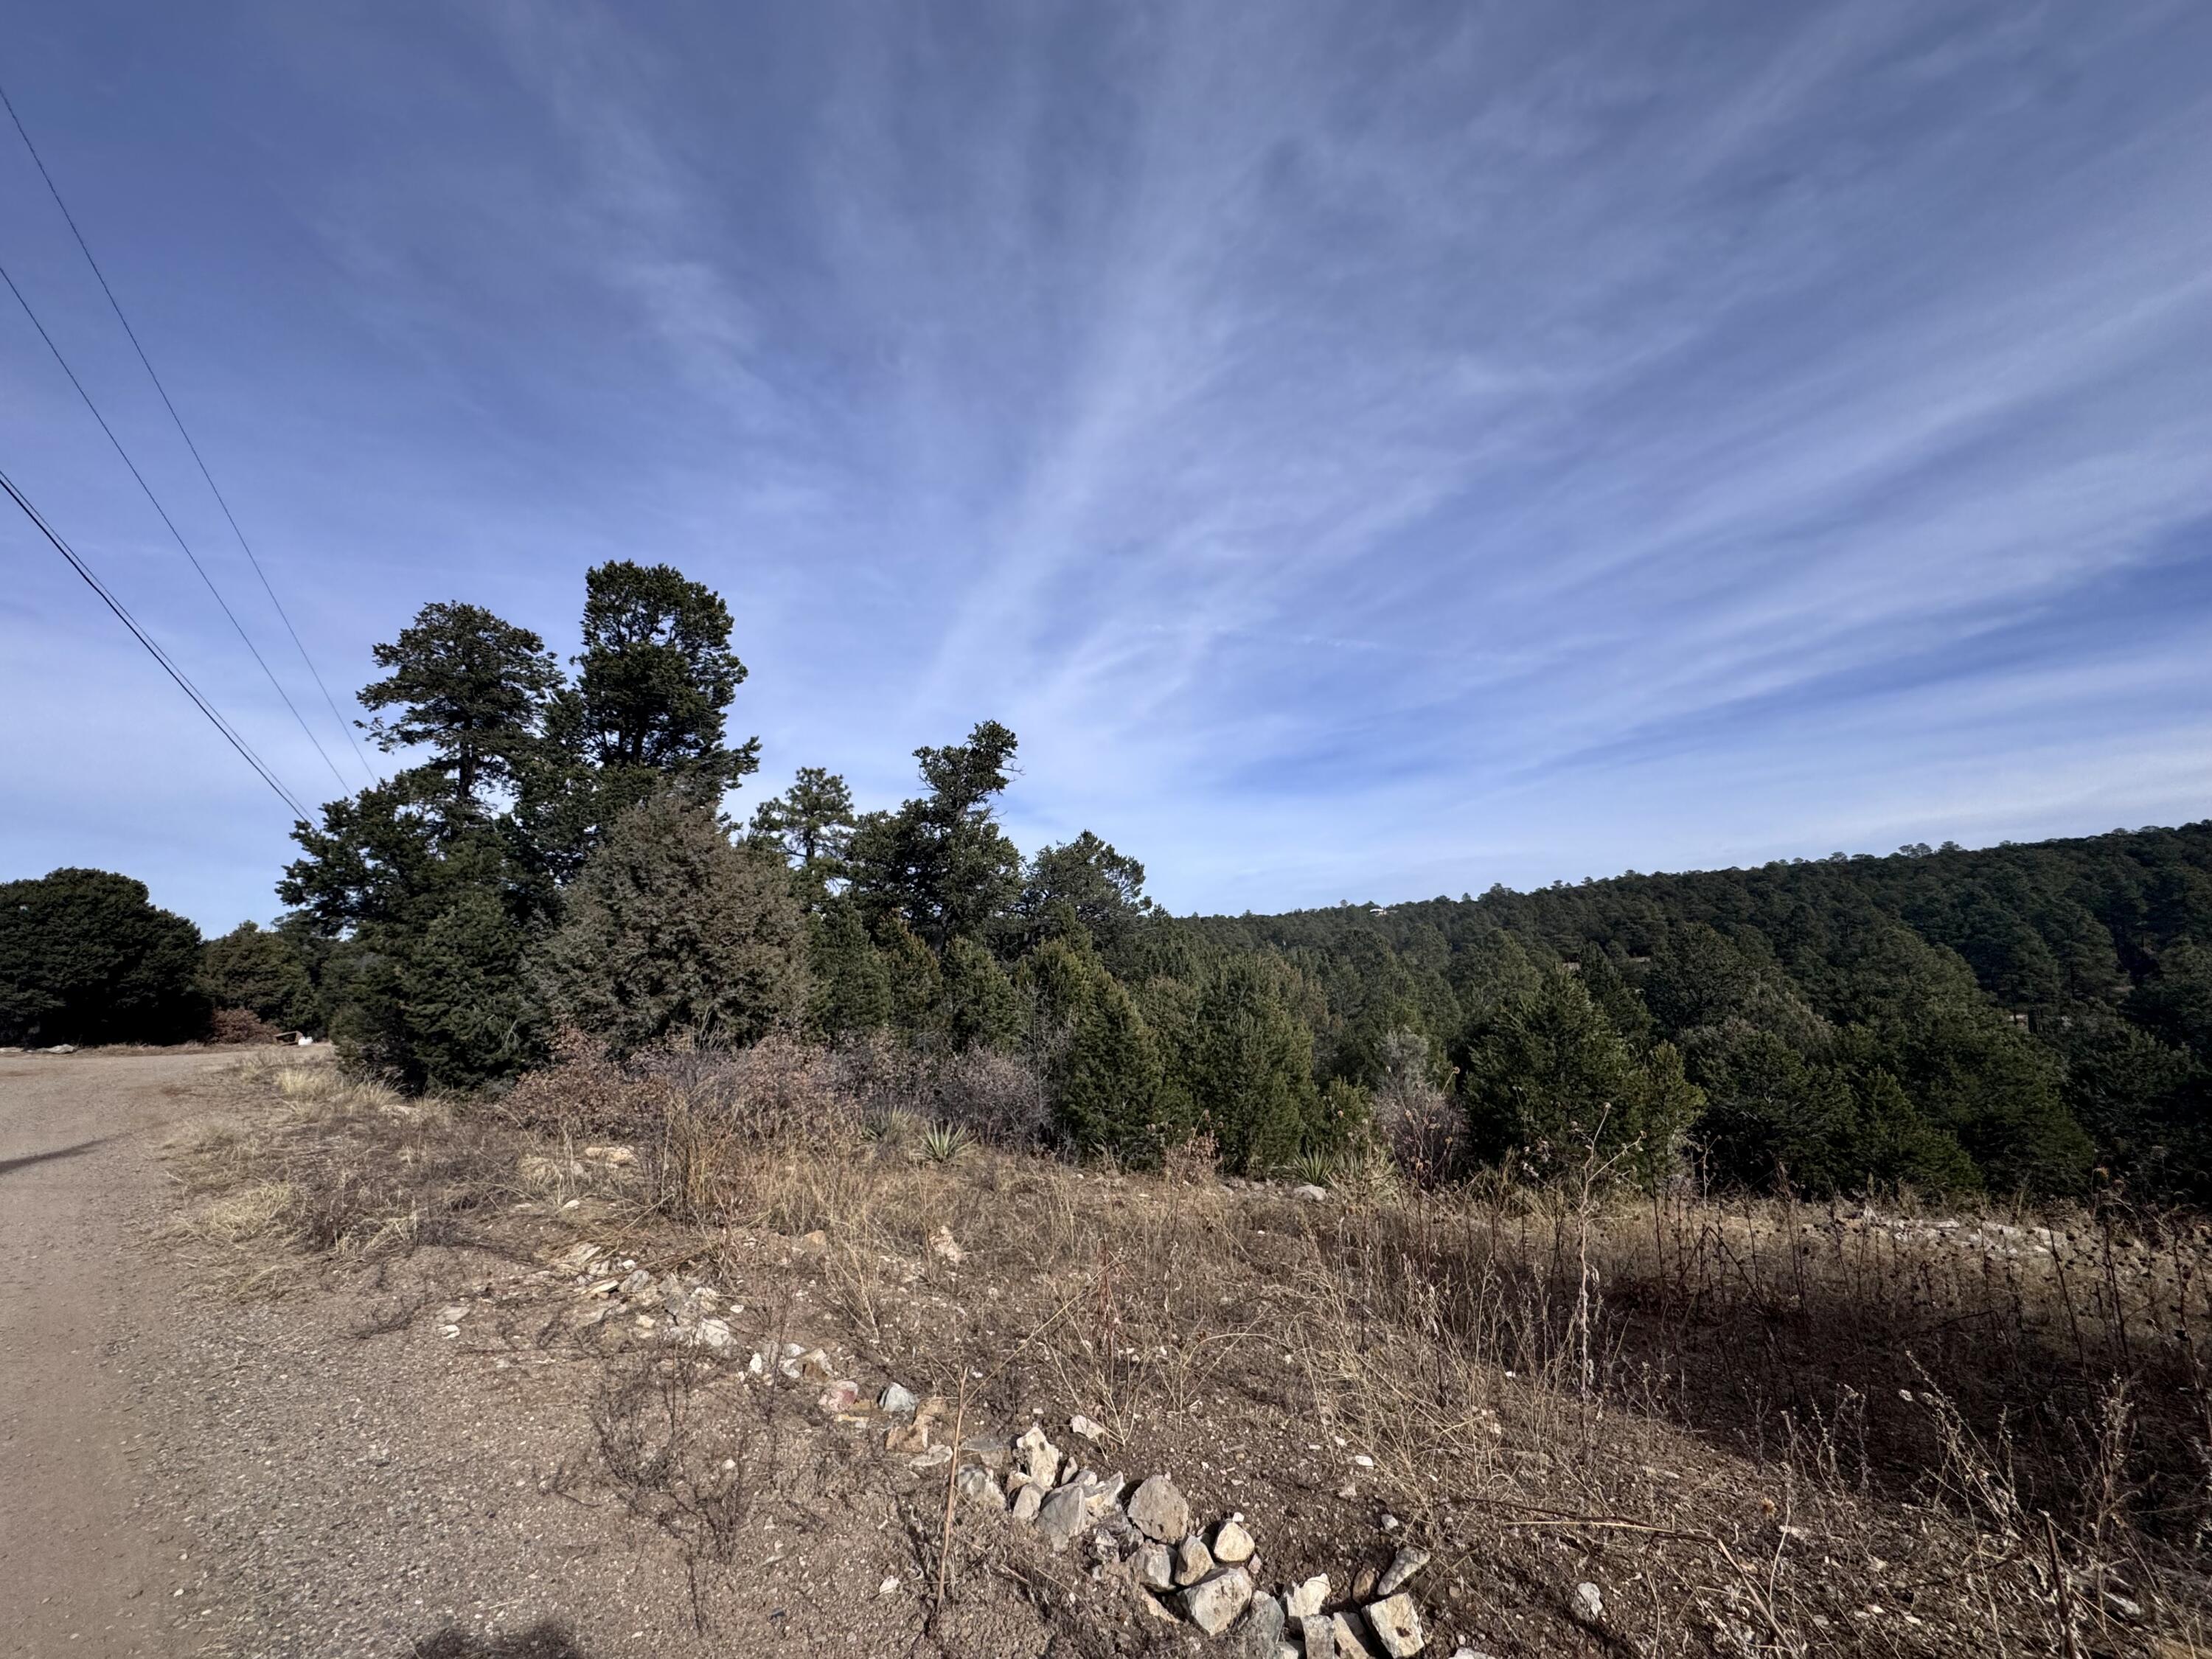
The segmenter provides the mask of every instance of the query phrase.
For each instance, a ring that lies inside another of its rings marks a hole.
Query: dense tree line
[[[575,1028],[621,1057],[672,1044],[742,1044],[779,1031],[830,1043],[884,1038],[935,1054],[989,1048],[1024,1060],[1049,1105],[1046,1130],[1064,1145],[1141,1161],[1201,1133],[1237,1167],[1266,1166],[1339,1146],[1356,1126],[1345,1098],[1317,1086],[1305,985],[1294,969],[1263,954],[1203,950],[1145,897],[1143,866],[1090,832],[1025,858],[1001,828],[997,805],[1013,776],[1017,735],[987,720],[957,742],[916,750],[917,792],[896,807],[862,811],[841,777],[809,767],[740,824],[720,814],[727,793],[757,767],[757,741],[729,742],[726,716],[745,676],[722,600],[670,568],[613,562],[587,574],[582,651],[564,670],[538,636],[470,605],[431,605],[376,656],[386,676],[362,690],[375,741],[413,763],[295,831],[301,851],[279,887],[293,910],[278,929],[226,941],[240,970],[271,944],[295,951],[320,1017],[352,1059],[415,1088],[465,1089],[498,1081],[544,1060],[559,1029]]]
[[[1537,1144],[1568,1120],[1607,1114],[1614,1136],[1657,1095],[1673,1098],[1684,1145],[1714,1179],[1826,1193],[1898,1181],[1934,1188],[2076,1192],[2115,1181],[2147,1197],[2212,1197],[2212,822],[1970,852],[1954,846],[1677,875],[1640,875],[1471,898],[1209,920],[1192,926],[1215,947],[1272,955],[1313,987],[1318,1074],[1373,1083],[1384,1040],[1401,1030],[1426,1037],[1438,1083],[1465,1104],[1478,1150]],[[1665,1073],[1659,1082],[1620,1081],[1638,1064]]]
[[[1145,897],[1143,866],[1090,832],[1024,857],[998,818],[1019,744],[994,720],[916,755],[916,792],[896,807],[863,811],[836,775],[812,767],[738,823],[725,803],[758,764],[757,740],[731,741],[726,717],[746,675],[720,596],[666,567],[613,562],[586,574],[580,653],[563,665],[537,635],[469,604],[431,604],[375,656],[385,675],[361,692],[375,742],[408,763],[388,781],[325,808],[278,887],[290,913],[207,944],[124,877],[72,870],[0,890],[0,1041],[165,1040],[204,1030],[210,1009],[246,1010],[272,1027],[329,1031],[355,1061],[415,1089],[492,1085],[542,1061],[565,1026],[624,1056],[672,1044],[740,1045],[778,1031],[829,1043],[885,1040],[934,1055],[994,1050],[1034,1077],[1060,1144],[1140,1162],[1203,1133],[1233,1168],[1270,1168],[1382,1138],[1429,1175],[1502,1164],[1543,1176],[1575,1166],[1653,1181],[1688,1166],[1719,1183],[1831,1193],[1875,1188],[2076,1193],[2112,1182],[2150,1197],[2212,1198],[2212,824],[1968,852],[1954,847],[1678,875],[1640,875],[1455,900],[1177,921]]]

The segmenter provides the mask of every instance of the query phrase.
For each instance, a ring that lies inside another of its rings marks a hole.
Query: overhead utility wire
[[[0,491],[4,491],[199,709],[300,821],[311,821],[310,815],[254,751],[96,576],[86,562],[58,533],[3,471],[0,471]]]
[[[344,780],[252,641],[241,623],[162,505],[4,265],[0,264],[0,280],[5,283],[148,499],[266,678],[343,790],[347,787]]]
[[[33,161],[196,464],[329,708],[335,722],[349,738],[365,772],[374,781],[377,775],[355,731],[339,710],[327,686],[274,589],[137,337],[4,88],[0,84],[0,106],[4,106]]]

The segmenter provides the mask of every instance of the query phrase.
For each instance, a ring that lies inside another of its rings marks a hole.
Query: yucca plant
[[[912,1142],[917,1126],[914,1115],[905,1110],[895,1108],[879,1110],[868,1115],[861,1122],[860,1132],[862,1140],[891,1150],[902,1149]]]
[[[948,1164],[957,1162],[971,1146],[973,1140],[968,1131],[957,1126],[939,1123],[931,1125],[922,1133],[921,1147],[924,1157],[932,1163]]]
[[[1295,1156],[1286,1167],[1285,1173],[1297,1183],[1326,1187],[1332,1184],[1338,1174],[1337,1160],[1328,1155],[1316,1152],[1303,1152]]]
[[[1401,1175],[1388,1150],[1370,1143],[1351,1148],[1330,1160],[1331,1178],[1322,1183],[1337,1188],[1354,1201],[1376,1202],[1394,1195],[1400,1189]]]

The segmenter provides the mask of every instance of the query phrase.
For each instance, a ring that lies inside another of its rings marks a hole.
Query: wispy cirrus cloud
[[[302,559],[325,638],[356,662],[434,578],[565,638],[582,564],[617,553],[672,559],[730,595],[753,675],[737,719],[767,737],[770,775],[828,763],[877,799],[904,787],[907,749],[995,715],[1024,734],[1016,826],[1030,842],[1091,825],[1146,857],[1171,903],[1240,908],[1969,836],[2031,835],[2202,812],[2212,594],[2203,583],[2212,449],[2212,222],[2196,206],[2212,152],[2211,19],[2166,0],[2081,9],[1898,0],[1809,13],[1705,0],[1504,11],[1438,4],[905,7],[863,1],[763,12],[400,7],[341,21],[241,8],[253,54],[195,84],[301,138],[289,149],[203,137],[161,161],[181,195],[241,189],[315,252],[238,255],[191,364]],[[178,98],[148,87],[114,138],[75,138],[88,179]],[[125,241],[150,283],[188,230],[150,220]],[[96,60],[94,36],[56,25],[57,75]],[[300,362],[281,388],[240,364]]]

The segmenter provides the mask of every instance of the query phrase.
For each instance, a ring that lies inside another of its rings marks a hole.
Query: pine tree
[[[1212,1134],[1224,1164],[1237,1170],[1267,1170],[1285,1164],[1302,1149],[1320,1121],[1320,1102],[1314,1075],[1311,1029],[1294,1012],[1279,969],[1256,958],[1239,957],[1225,961],[1201,990],[1194,1013],[1190,1048],[1180,1068],[1182,1086],[1191,1102],[1196,1131]]]
[[[989,951],[970,939],[959,936],[948,945],[941,962],[944,1001],[943,1024],[949,1041],[956,1050],[977,1048],[1012,1050],[1024,1035],[1025,1022],[1020,1000],[1008,975]]]
[[[1565,968],[1553,971],[1536,994],[1516,1000],[1476,1028],[1466,1047],[1462,1080],[1471,1139],[1479,1156],[1495,1160],[1515,1159],[1539,1174],[1556,1174],[1595,1158],[1650,1179],[1665,1171],[1682,1133],[1703,1104],[1703,1095],[1684,1075],[1680,1056],[1670,1044],[1660,1043],[1641,1063],[1588,994],[1576,975]]]
[[[887,918],[878,929],[878,951],[887,976],[890,1019],[892,1028],[911,1039],[925,1039],[941,1030],[944,985],[939,962],[921,939],[897,916]]]
[[[427,769],[448,780],[454,799],[471,803],[487,785],[511,784],[535,747],[547,700],[561,682],[558,665],[538,636],[472,605],[441,603],[425,605],[395,641],[372,647],[377,664],[392,672],[359,693],[361,703],[371,709],[399,708],[396,720],[376,719],[369,726],[375,742],[386,752],[424,746],[433,753]]]
[[[64,867],[38,878],[0,883],[0,1042],[11,1045],[177,1041],[195,1034],[205,1019],[206,1004],[192,989],[201,951],[198,930],[191,921],[152,905],[146,884],[118,873]]]
[[[520,1071],[543,1054],[539,1010],[524,966],[524,937],[491,891],[481,887],[463,888],[394,965],[392,987],[404,1048],[400,1053],[369,1054],[416,1089],[467,1091]]]
[[[1019,853],[998,824],[992,802],[1007,786],[1018,739],[1011,731],[994,720],[977,724],[964,744],[915,750],[926,793],[890,812],[871,813],[861,819],[850,843],[851,894],[872,920],[896,917],[933,950],[942,950],[955,936],[984,937],[1020,890]]]
[[[197,979],[198,988],[215,1008],[244,1009],[275,1026],[295,1029],[320,1029],[319,1012],[307,964],[296,939],[281,931],[264,930],[249,920],[231,933],[205,944]]]
[[[810,918],[809,951],[812,986],[807,1016],[807,1030],[818,1040],[834,1042],[848,1036],[878,1030],[890,1022],[893,1007],[889,969],[852,903],[841,898],[829,901]]]
[[[749,1043],[773,1030],[798,1029],[809,997],[804,915],[775,865],[750,849],[735,847],[712,811],[665,793],[632,807],[617,820],[568,893],[566,916],[545,952],[544,983],[554,1013],[623,1054],[680,1039],[730,1046]]]

